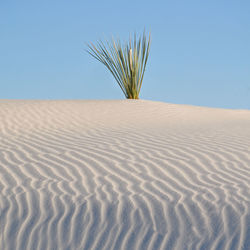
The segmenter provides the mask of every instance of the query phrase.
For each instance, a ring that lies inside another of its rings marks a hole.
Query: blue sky
[[[208,0],[142,1],[130,0],[126,1],[52,0],[34,1],[0,0],[0,99],[124,99],[123,95],[115,81],[105,67],[85,52],[87,42],[95,42],[99,39],[110,39],[112,35],[126,41],[133,32],[142,33],[144,28],[151,33],[152,39],[151,51],[141,91],[140,98],[175,103],[214,107],[241,109],[250,109],[250,0],[235,1],[227,0]]]

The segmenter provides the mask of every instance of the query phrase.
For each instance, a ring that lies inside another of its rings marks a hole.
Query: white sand
[[[130,250],[137,249],[250,249],[250,110],[227,110],[178,105],[140,100],[106,101],[20,101],[0,100],[0,250],[65,249],[126,249]]]

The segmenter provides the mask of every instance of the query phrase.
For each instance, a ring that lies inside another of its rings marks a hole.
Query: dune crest
[[[43,101],[1,100],[0,106],[0,249],[183,249],[250,249],[250,111],[217,109],[139,100],[89,101]]]

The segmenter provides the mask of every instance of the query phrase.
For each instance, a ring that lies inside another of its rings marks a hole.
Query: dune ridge
[[[0,100],[0,249],[168,249],[250,249],[250,110],[230,110],[170,104],[143,100],[85,101],[46,101]]]

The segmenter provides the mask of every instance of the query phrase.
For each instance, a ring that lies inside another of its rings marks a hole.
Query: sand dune
[[[130,249],[250,249],[250,110],[229,110],[170,104],[140,100],[106,101],[20,101],[0,100],[0,250],[31,249]]]

